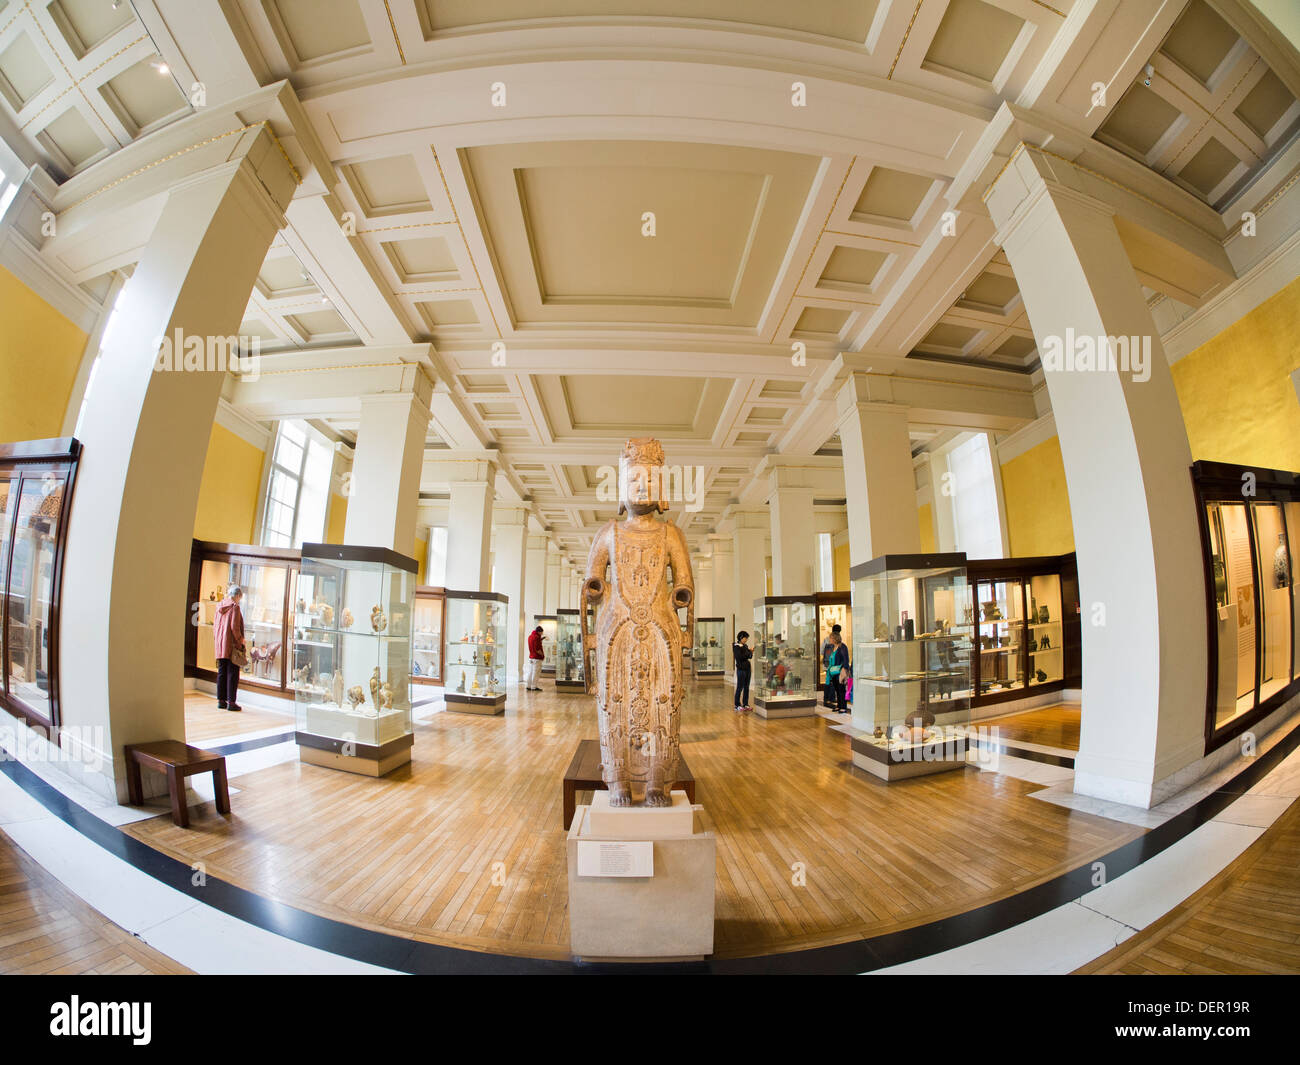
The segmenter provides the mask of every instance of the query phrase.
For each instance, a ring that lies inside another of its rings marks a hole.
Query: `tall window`
[[[262,544],[275,547],[298,547],[304,542],[317,542],[323,539],[332,469],[332,449],[301,421],[280,422],[276,438],[263,515]]]
[[[819,533],[817,537],[818,545],[819,591],[827,592],[834,590],[834,570],[832,533]]]
[[[948,471],[951,475],[951,500],[956,549],[965,552],[970,558],[995,558],[1003,555],[1001,527],[992,462],[987,436],[981,432],[968,436],[951,448],[947,455]]]
[[[428,559],[426,573],[426,579],[432,586],[446,586],[446,569],[448,538],[448,528],[435,526],[430,528],[430,537],[428,545]]]

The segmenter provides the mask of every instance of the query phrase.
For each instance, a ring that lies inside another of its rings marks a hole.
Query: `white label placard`
[[[650,877],[654,876],[653,863],[653,841],[583,841],[577,843],[577,872],[580,877]]]

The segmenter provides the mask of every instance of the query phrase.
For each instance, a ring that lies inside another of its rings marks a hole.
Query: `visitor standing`
[[[241,606],[242,590],[238,585],[230,584],[226,597],[218,604],[215,613],[213,630],[214,640],[214,653],[217,663],[217,691],[218,709],[238,712],[242,709],[237,703],[237,693],[240,670],[248,661]]]
[[[735,712],[751,712],[753,708],[749,705],[749,692],[751,676],[751,660],[754,652],[746,645],[750,634],[742,629],[737,635],[737,640],[733,647],[733,657],[736,679],[735,702]]]
[[[832,647],[826,668],[828,705],[835,713],[844,713],[848,711],[848,706],[845,689],[849,663],[847,648],[844,644],[840,633],[833,631],[831,635]]]
[[[832,707],[832,687],[827,670],[830,660],[830,656],[834,647],[833,635],[842,632],[841,627],[838,623],[833,625],[823,642],[821,649],[821,656],[823,679],[823,706]]]
[[[545,656],[543,645],[544,631],[542,626],[538,625],[529,636],[527,641],[528,653],[528,659],[525,672],[525,689],[529,691],[539,691],[542,689],[536,684],[541,664]]]

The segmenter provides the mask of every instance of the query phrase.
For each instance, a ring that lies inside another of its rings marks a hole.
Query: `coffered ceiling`
[[[102,0],[0,0],[0,134],[61,181],[191,115],[190,87],[204,86],[206,109],[223,108],[285,78],[302,108],[281,146],[316,176],[294,205],[260,272],[241,328],[267,351],[312,355],[322,368],[353,362],[356,348],[431,344],[430,368],[439,380],[429,446],[452,456],[488,455],[499,464],[498,493],[527,506],[561,546],[579,552],[609,508],[595,501],[595,479],[630,434],[664,438],[669,460],[702,468],[703,509],[677,515],[697,542],[737,499],[754,500],[755,471],[768,456],[836,452],[834,404],[818,382],[838,352],[912,360],[982,390],[1031,379],[1038,357],[1016,281],[986,218],[954,207],[956,182],[1003,103],[1038,120],[1042,142],[1150,206],[1225,234],[1247,191],[1286,189],[1300,168],[1287,154],[1300,128],[1300,68],[1294,49],[1244,16],[1240,0],[427,0]],[[1139,273],[1156,298],[1198,301],[1212,284],[1176,256],[1165,269]],[[1127,246],[1157,259],[1173,246],[1149,220],[1122,218]],[[96,302],[109,290],[102,265],[67,276]],[[319,423],[350,440],[356,419],[323,407]],[[913,427],[917,447],[944,430],[930,423]],[[309,138],[328,165],[305,166]]]

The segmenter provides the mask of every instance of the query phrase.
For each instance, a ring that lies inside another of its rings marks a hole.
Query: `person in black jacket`
[[[735,712],[751,712],[753,708],[748,705],[751,670],[752,649],[746,645],[750,634],[742,629],[737,635],[737,641],[733,646],[733,657],[736,677]]]

